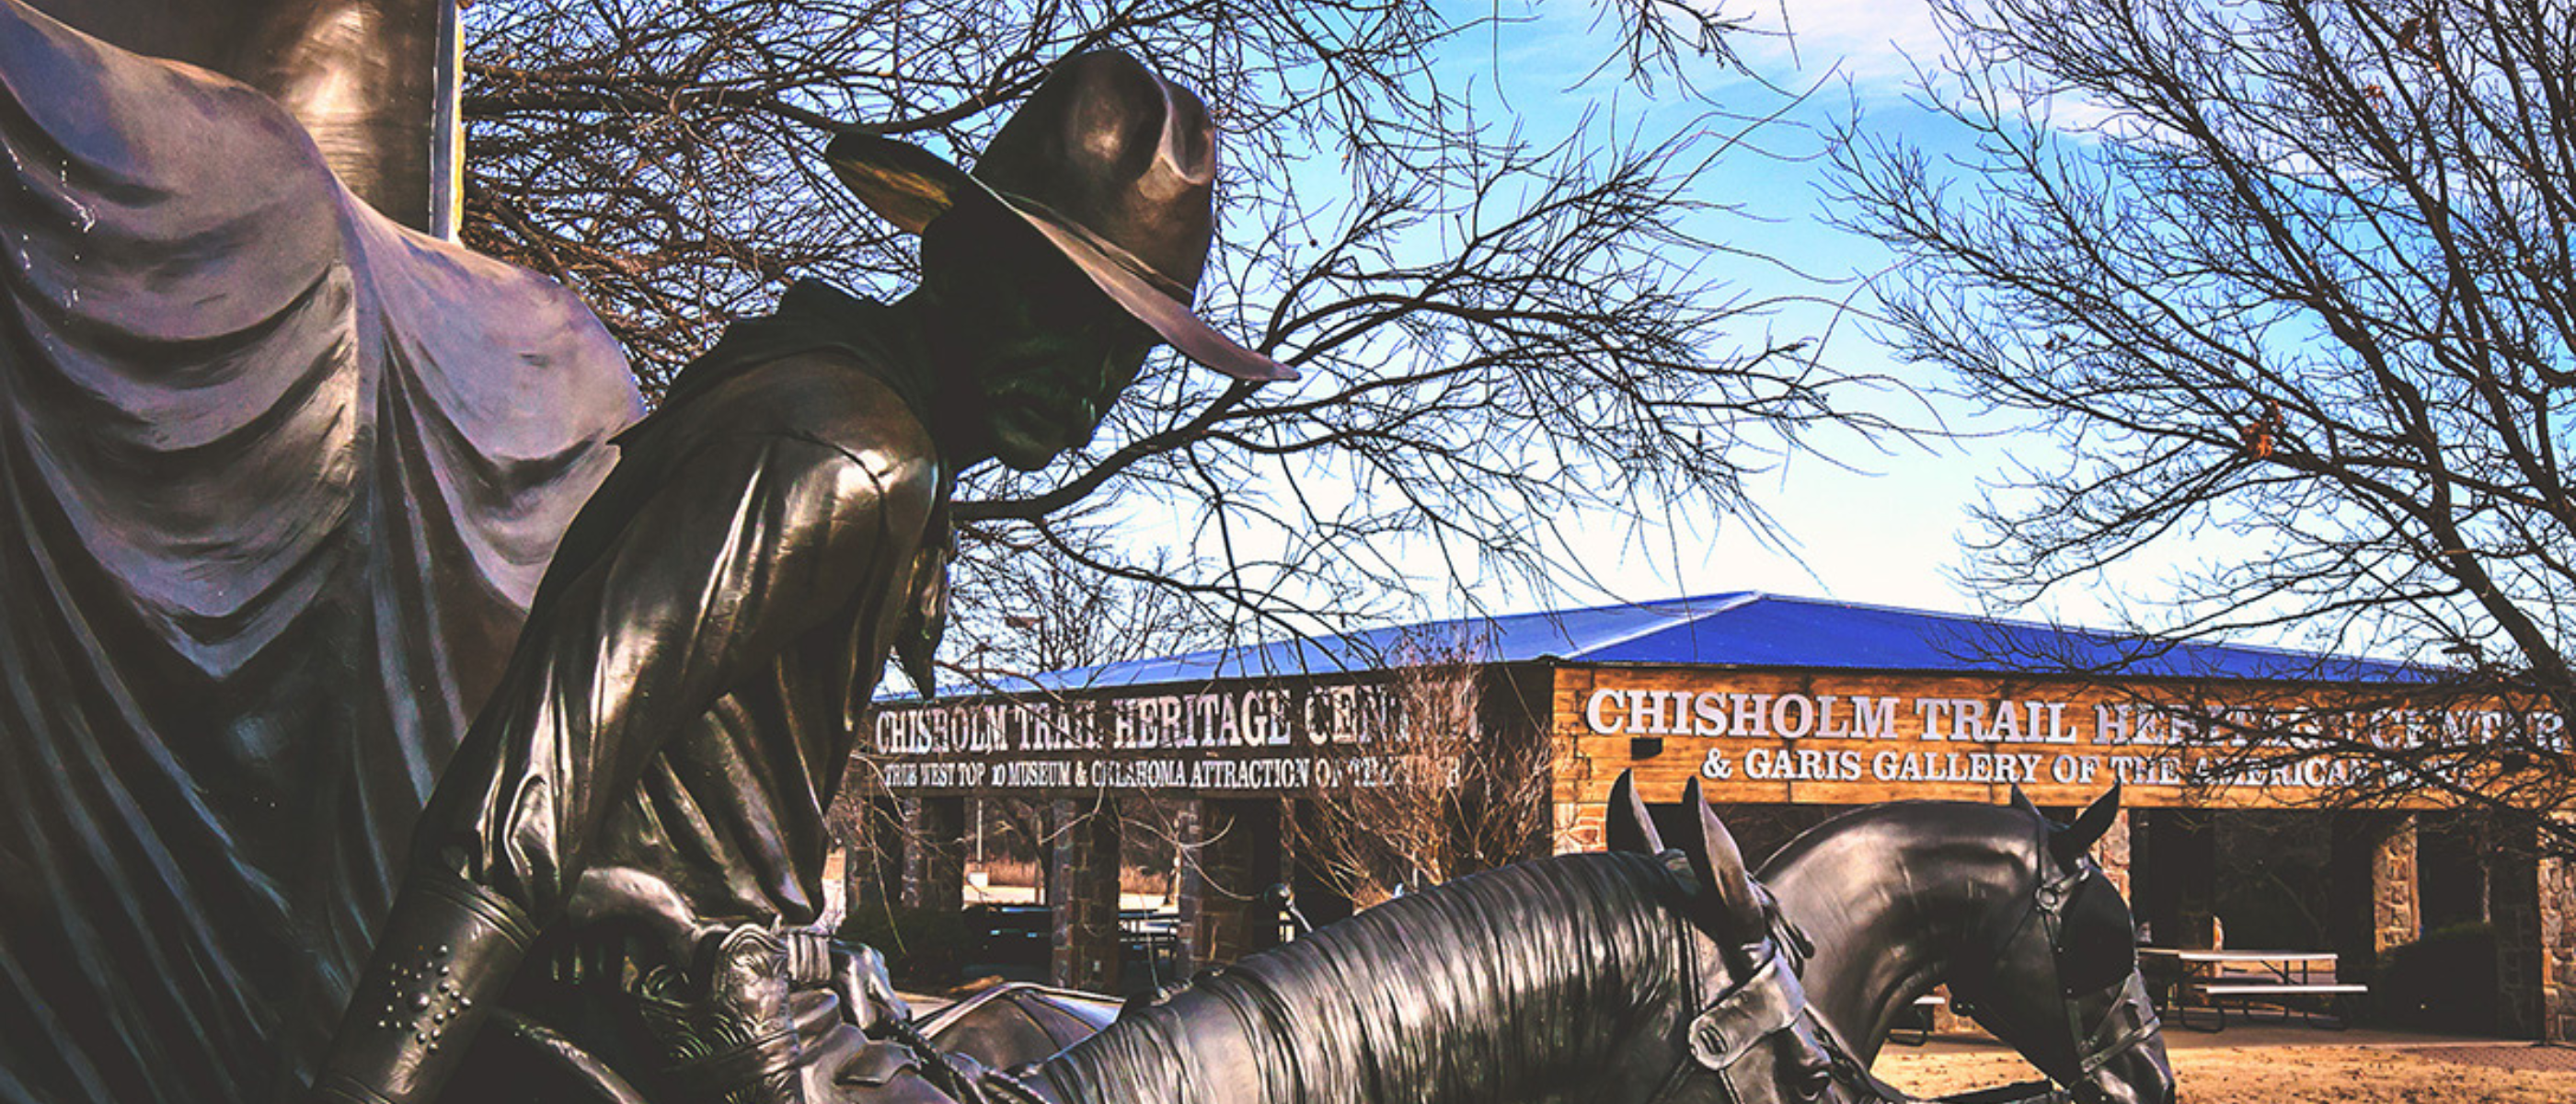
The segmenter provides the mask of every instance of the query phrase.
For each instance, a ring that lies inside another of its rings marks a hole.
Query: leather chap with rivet
[[[533,929],[515,906],[459,878],[428,876],[426,866],[409,881],[391,911],[370,972],[358,982],[340,1028],[313,1086],[317,1100],[355,1104],[423,1104],[434,1099],[467,1048],[444,1043],[451,1036],[462,1042],[488,1015],[534,939]]]

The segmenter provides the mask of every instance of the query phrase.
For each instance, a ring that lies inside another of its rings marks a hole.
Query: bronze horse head
[[[1919,996],[1946,982],[1966,1013],[2016,1049],[2054,1083],[1989,1090],[1970,1098],[1984,1102],[2071,1101],[2106,1104],[2172,1104],[2176,1087],[2158,1022],[2137,969],[2133,922],[2127,904],[2089,855],[2119,813],[2117,785],[2067,825],[2053,824],[2015,787],[2012,803],[1902,802],[1863,808],[1816,826],[1783,848],[1761,871],[1787,918],[1819,948],[1804,974],[1812,1006],[1842,1064],[1867,1069],[1901,1013]]]

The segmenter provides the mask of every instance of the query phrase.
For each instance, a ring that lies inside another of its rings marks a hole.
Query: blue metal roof
[[[1579,663],[1677,665],[1997,674],[2083,673],[2138,678],[2281,679],[2362,682],[2415,679],[2428,673],[2403,664],[2269,648],[2181,642],[2061,626],[1769,594],[1747,591],[1563,611],[1441,621],[1350,634],[1281,641],[1060,671],[983,689],[989,693],[1034,689],[1062,691],[1365,672],[1427,659],[1492,663],[1550,659]],[[942,693],[972,694],[977,688],[960,686]]]

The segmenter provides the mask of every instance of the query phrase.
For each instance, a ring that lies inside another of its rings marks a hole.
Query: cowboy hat
[[[991,201],[1016,214],[1084,272],[1110,298],[1194,361],[1236,378],[1257,381],[1296,379],[1295,371],[1217,332],[1190,309],[1212,239],[1215,132],[1204,104],[1192,91],[1162,78],[1125,53],[1106,49],[1065,58],[995,135],[970,175],[917,145],[881,136],[847,132],[830,141],[824,156],[841,181],[865,204],[897,226],[915,234],[958,203]]]

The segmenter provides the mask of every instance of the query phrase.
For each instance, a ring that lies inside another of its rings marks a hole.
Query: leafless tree
[[[468,10],[466,241],[558,277],[587,297],[632,351],[649,392],[731,318],[765,310],[788,279],[812,274],[885,295],[910,285],[914,252],[832,183],[812,151],[840,129],[900,135],[944,152],[976,150],[1051,59],[1096,46],[1126,47],[1205,95],[1225,135],[1221,244],[1201,304],[1226,327],[1306,374],[1298,385],[1225,388],[1166,354],[1153,362],[1088,450],[1034,476],[981,470],[958,490],[964,540],[1054,549],[1085,571],[1164,587],[1225,632],[1308,630],[1403,606],[1422,585],[1484,579],[1559,584],[1583,573],[1554,530],[1585,509],[1631,515],[1640,500],[1759,523],[1743,481],[1826,424],[1873,433],[1882,423],[1844,408],[1846,390],[1877,386],[1823,369],[1803,343],[1752,337],[1770,304],[1729,289],[1718,271],[1743,258],[1693,234],[1716,205],[1698,190],[1705,167],[1758,121],[1714,110],[1661,134],[1599,118],[1545,144],[1528,140],[1488,87],[1496,74],[1443,69],[1444,52],[1473,58],[1503,9],[1346,0],[1123,0],[978,4],[859,0],[651,4],[628,0],[487,0]],[[1618,0],[1598,6],[1610,43],[1585,97],[1662,81],[1671,97],[1730,61],[1726,19],[1671,0]],[[1047,520],[1078,504],[1157,539],[1106,546],[1066,534]],[[955,656],[1001,646],[966,629]]]
[[[2268,631],[2320,649],[2396,656],[2420,665],[2396,684],[2351,687],[2337,702],[2298,690],[2274,714],[2207,712],[2195,738],[2254,767],[2323,754],[2363,757],[2374,771],[2348,798],[2429,793],[2504,813],[2570,852],[2576,835],[2542,813],[2574,796],[2563,718],[2576,703],[2568,662],[2576,509],[2563,465],[2576,304],[2569,268],[2576,209],[2576,24],[2555,0],[2372,4],[2322,0],[1935,0],[1952,40],[1918,104],[1961,128],[1940,150],[1853,126],[1839,156],[1850,221],[1899,255],[1884,288],[1885,330],[1911,359],[1950,368],[1962,389],[2053,428],[2063,459],[2031,461],[1987,496],[1970,578],[2012,604],[2101,582],[2107,567],[2204,542],[2211,550],[2139,624],[2185,638]],[[2533,715],[2502,725],[2441,720],[2497,710]],[[2389,723],[2421,736],[2386,746]]]
[[[1483,652],[1477,640],[1405,633],[1387,655],[1386,714],[1350,744],[1315,744],[1316,778],[1309,815],[1289,820],[1291,847],[1305,864],[1357,906],[1373,905],[1406,888],[1416,889],[1532,856],[1543,847],[1552,809],[1547,770],[1548,735],[1539,729],[1494,724],[1486,711]]]
[[[984,539],[962,542],[950,602],[956,635],[965,642],[943,666],[943,675],[975,689],[1013,693],[1031,689],[1036,676],[1193,651],[1225,642],[1186,596],[1152,581],[1170,575],[1179,555],[1169,548],[1118,548],[1113,531],[1086,519],[1078,507],[1065,516],[1051,517],[1045,529],[998,529]],[[1092,565],[1120,560],[1135,567],[1126,574],[1105,572]]]

